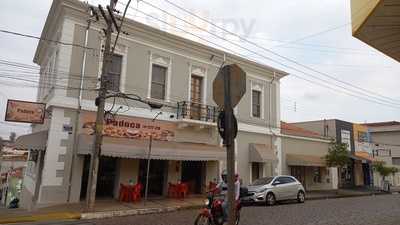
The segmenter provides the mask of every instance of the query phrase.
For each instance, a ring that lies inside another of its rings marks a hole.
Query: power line
[[[207,20],[173,3],[168,0],[163,0],[193,16],[202,20],[234,36],[263,50],[280,57],[290,62],[327,77],[336,81],[352,87],[381,97],[381,98],[374,96],[368,95],[373,98],[386,102],[390,104],[398,104],[396,100],[371,91],[365,89],[354,85],[345,81],[342,81],[330,75],[316,70],[308,66],[302,64],[298,62],[287,57],[281,55],[254,42],[248,40],[244,38],[239,35],[234,33]],[[249,49],[242,46],[238,46],[248,51],[258,55],[270,61],[272,61],[281,65],[295,70],[306,75],[314,77],[314,78],[322,81],[327,83],[327,81],[320,78],[315,77],[314,75],[308,74],[303,71],[298,70],[298,69],[291,66],[286,65],[280,62],[260,54],[257,52]],[[189,22],[151,4],[144,0],[141,1],[169,15],[173,16],[178,19],[194,26],[196,26]],[[221,39],[231,43],[230,41],[223,38],[206,30],[205,31]],[[348,89],[342,86],[336,84],[332,84],[346,90]],[[363,95],[367,94],[358,91],[357,92]],[[198,28],[203,29],[201,28],[197,26]]]
[[[43,38],[37,36],[26,34],[21,33],[7,30],[1,29],[0,30],[1,33],[5,33],[7,34],[19,36],[23,37],[36,39],[41,41],[45,41],[58,44],[69,46],[78,47],[89,50],[99,50],[97,49],[83,46],[79,44],[70,43],[59,41]]]

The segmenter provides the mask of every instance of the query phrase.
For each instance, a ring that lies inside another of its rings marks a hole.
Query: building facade
[[[378,161],[384,162],[385,166],[396,167],[400,170],[400,122],[393,121],[391,122],[371,123],[363,124],[368,127],[370,135],[371,143],[373,147],[372,154],[374,158]],[[392,186],[400,186],[400,174],[399,172],[386,177]],[[374,186],[378,187],[382,187],[382,178],[379,173],[374,172]]]
[[[161,103],[165,106],[159,110],[152,110],[145,104],[125,99],[108,99],[105,108],[117,113],[116,117],[105,119],[104,138],[98,176],[97,197],[117,198],[120,184],[144,183],[146,160],[150,155],[151,161],[149,181],[149,195],[166,196],[169,184],[187,182],[190,193],[201,193],[209,183],[217,181],[220,173],[225,167],[225,151],[216,128],[216,117],[219,111],[212,99],[212,83],[222,63],[228,64],[236,63],[247,72],[247,92],[235,109],[239,130],[235,144],[237,161],[236,166],[244,185],[259,177],[282,173],[283,167],[281,163],[281,141],[279,125],[280,117],[280,79],[288,74],[268,66],[253,62],[208,46],[182,38],[128,19],[124,24],[124,30],[130,35],[121,35],[115,50],[111,72],[107,77],[110,92],[130,94],[146,101]],[[33,61],[41,67],[40,82],[37,101],[46,103],[48,114],[43,125],[33,125],[32,134],[19,138],[17,142],[29,149],[31,157],[24,177],[22,207],[29,207],[79,201],[85,199],[90,155],[92,150],[96,91],[101,69],[104,38],[102,32],[103,22],[95,22],[88,28],[88,5],[76,0],[53,1],[41,38],[75,44],[69,46],[40,41]],[[149,136],[154,138],[151,154],[149,154]]]
[[[298,126],[305,129],[315,132],[325,137],[330,138],[335,140],[339,143],[343,143],[347,145],[348,150],[351,163],[344,167],[340,169],[339,180],[339,185],[344,188],[349,187],[361,186],[368,187],[372,185],[372,162],[369,157],[364,157],[363,154],[359,154],[356,150],[359,146],[355,138],[358,134],[358,129],[356,135],[354,129],[354,124],[349,122],[344,121],[335,119],[331,119],[329,120],[323,120],[294,123],[294,125]]]
[[[281,122],[282,144],[282,149],[283,155],[282,160],[284,167],[283,174],[291,175],[297,178],[303,185],[307,191],[322,190],[332,190],[338,188],[338,169],[334,167],[328,167],[325,161],[325,157],[328,153],[330,144],[330,139],[322,136],[317,133],[301,128],[289,123]]]

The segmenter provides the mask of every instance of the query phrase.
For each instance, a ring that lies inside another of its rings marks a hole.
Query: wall
[[[316,121],[308,121],[304,122],[292,123],[294,125],[298,127],[300,127],[307,130],[315,132],[321,135],[322,136],[326,135],[327,137],[336,138],[336,125],[335,120],[320,120]],[[326,127],[324,130],[324,126]]]
[[[251,172],[249,158],[249,144],[253,143],[258,144],[264,144],[268,146],[272,145],[270,144],[271,136],[267,135],[245,132],[239,132],[236,141],[237,153],[236,158],[237,156],[237,171],[239,172],[240,176],[242,179],[244,184],[247,185],[251,182]]]
[[[354,135],[353,128],[353,124],[348,122],[339,120],[335,120],[336,126],[336,139],[338,143],[342,143],[341,131],[344,130],[349,131],[350,133],[350,148],[351,152],[354,152],[355,150]]]
[[[131,179],[134,185],[138,183],[139,165],[139,161],[138,159],[134,159],[118,158],[117,167],[117,174],[115,183],[114,194],[114,198],[118,198],[119,188],[120,188],[120,184],[128,185]]]

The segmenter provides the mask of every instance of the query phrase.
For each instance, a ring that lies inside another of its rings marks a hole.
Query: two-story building
[[[151,196],[166,196],[169,184],[180,182],[188,183],[190,193],[202,193],[210,181],[218,181],[221,170],[225,168],[225,150],[216,128],[216,117],[219,111],[212,99],[212,83],[222,63],[228,64],[236,63],[247,72],[247,92],[235,110],[239,130],[235,144],[237,161],[236,166],[244,185],[259,177],[282,173],[281,157],[280,118],[280,81],[287,73],[193,41],[159,30],[127,18],[123,28],[126,33],[120,36],[113,56],[111,72],[108,76],[110,92],[119,92],[139,97],[147,101],[162,103],[164,107],[159,110],[152,110],[145,104],[125,99],[107,99],[106,109],[117,113],[117,117],[105,119],[104,137],[98,174],[97,197],[117,198],[120,184],[146,182],[146,159],[150,156],[149,192]],[[37,101],[46,103],[47,113],[44,125],[32,125],[33,133],[19,138],[17,142],[30,150],[28,166],[24,177],[22,206],[28,208],[35,206],[72,202],[77,202],[86,197],[89,162],[93,147],[93,127],[95,118],[97,90],[102,64],[102,49],[104,44],[103,21],[93,22],[88,28],[88,4],[75,0],[55,0],[51,6],[34,59],[41,69]],[[149,154],[149,138],[151,134],[154,140]],[[65,45],[60,43],[73,43],[73,45]],[[59,43],[45,41],[54,40]]]
[[[396,167],[400,169],[400,122],[396,121],[391,121],[387,122],[368,123],[363,125],[368,126],[368,130],[370,134],[371,143],[373,147],[372,156],[378,161],[384,162],[386,166]],[[400,172],[391,175],[387,178],[392,186],[400,186]],[[374,173],[374,185],[377,187],[382,187],[382,178],[378,173]]]
[[[317,133],[322,136],[331,138],[335,140],[339,143],[343,143],[347,145],[351,162],[340,170],[342,174],[339,174],[339,184],[341,187],[370,186],[372,185],[372,172],[371,159],[368,155],[365,155],[355,150],[359,148],[359,140],[358,136],[363,137],[361,132],[359,136],[359,127],[356,131],[353,123],[336,119],[330,119],[328,120],[322,120],[293,123],[294,125]]]

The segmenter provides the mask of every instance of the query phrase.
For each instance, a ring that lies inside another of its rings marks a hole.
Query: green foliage
[[[394,167],[390,167],[384,166],[384,163],[382,162],[378,162],[378,163],[374,165],[374,169],[383,177],[383,179],[389,175],[392,174],[396,174],[394,173],[398,172],[398,169]]]
[[[349,163],[350,161],[349,155],[349,151],[347,149],[347,144],[341,143],[337,143],[336,141],[332,140],[330,144],[330,145],[328,153],[325,157],[326,164],[330,167],[342,167]]]

